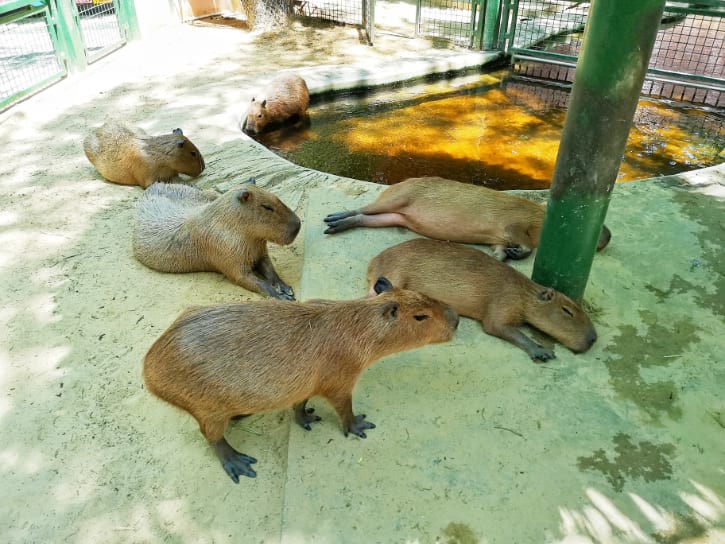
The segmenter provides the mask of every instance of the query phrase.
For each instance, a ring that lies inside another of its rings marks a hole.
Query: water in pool
[[[310,124],[305,127],[289,127],[260,136],[259,141],[280,155],[299,165],[339,175],[391,185],[409,177],[438,176],[501,189],[548,188],[554,167],[569,94],[569,90],[509,78],[509,72],[504,70],[430,83],[401,86],[364,94],[337,94],[332,101],[320,102],[310,108]],[[725,114],[722,110],[706,109],[660,100],[641,99],[617,181],[627,181],[677,173],[720,163],[724,160]]]

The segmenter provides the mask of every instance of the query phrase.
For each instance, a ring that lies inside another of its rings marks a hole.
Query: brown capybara
[[[222,195],[181,184],[156,184],[146,191],[138,204],[132,243],[135,257],[146,266],[159,271],[176,273],[206,271],[220,272],[233,282],[251,291],[286,300],[295,300],[292,288],[281,280],[274,269],[267,250],[267,241],[283,245],[291,244],[300,229],[301,223],[297,215],[272,193],[254,185],[254,179]]]
[[[262,133],[265,129],[274,127],[294,118],[305,118],[309,102],[309,92],[305,80],[300,76],[293,74],[284,74],[271,81],[260,96],[253,97],[246,113],[243,117],[241,130],[249,134]]]
[[[421,238],[408,241],[386,249],[370,262],[367,276],[371,294],[377,288],[378,278],[385,277],[394,287],[415,290],[448,305],[461,315],[478,320],[486,333],[505,339],[527,352],[534,361],[545,361],[555,357],[554,352],[537,344],[517,328],[526,323],[546,333],[575,352],[586,352],[597,338],[592,322],[582,309],[564,294],[537,284],[509,266],[478,250],[458,244]]]
[[[418,293],[396,289],[372,298],[349,301],[315,301],[286,303],[271,300],[196,308],[185,311],[153,345],[145,357],[143,375],[148,390],[162,399],[189,412],[198,422],[202,433],[215,451],[228,475],[237,483],[240,475],[255,477],[257,473],[249,466],[257,460],[235,450],[224,438],[226,426],[232,418],[294,406],[295,419],[304,429],[311,430],[310,424],[321,419],[306,404],[311,397],[319,395],[327,399],[340,416],[344,433],[366,438],[365,430],[376,427],[362,414],[354,415],[352,408],[352,391],[362,371],[382,357],[428,344],[451,340],[458,323],[458,316],[449,308]]]
[[[205,168],[203,157],[195,145],[177,128],[170,134],[151,136],[138,128],[132,128],[114,120],[110,120],[87,136],[83,143],[85,153],[88,159],[105,179],[115,183],[127,185],[138,185],[145,189],[157,181],[170,181],[181,173],[191,176],[198,176]]]
[[[522,197],[486,188],[437,177],[409,178],[389,187],[380,194],[376,201],[358,210],[330,214],[324,220],[328,226],[324,233],[333,234],[357,227],[377,227],[400,226],[434,239],[464,243],[494,245],[494,255],[500,260],[525,258],[538,246],[546,207]],[[603,226],[597,249],[601,250],[607,245],[611,237],[609,229]]]

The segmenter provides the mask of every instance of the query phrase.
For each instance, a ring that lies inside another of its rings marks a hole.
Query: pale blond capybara
[[[309,104],[309,92],[305,80],[300,76],[293,74],[284,74],[271,81],[260,96],[253,97],[247,111],[243,116],[241,128],[244,132],[252,134],[259,133],[280,125],[290,120],[304,118]]]
[[[347,301],[280,302],[272,300],[194,308],[183,313],[153,345],[145,357],[143,375],[148,390],[162,399],[190,413],[198,422],[202,433],[217,454],[227,474],[238,484],[240,475],[255,477],[257,473],[249,466],[257,460],[236,450],[224,438],[229,419],[293,406],[296,422],[309,431],[311,423],[321,420],[305,405],[312,396],[322,396],[330,402],[341,418],[343,432],[366,438],[365,430],[376,427],[362,414],[354,415],[352,407],[352,392],[361,372],[382,357],[398,352],[452,339],[459,317],[449,308],[418,293],[395,289],[372,298]]]
[[[115,120],[110,120],[89,134],[83,141],[84,151],[88,159],[105,179],[115,183],[127,185],[136,185],[146,188],[157,181],[171,181],[181,173],[194,177],[199,175],[206,167],[201,153],[193,143],[183,135],[182,129],[177,128],[171,133],[152,137],[139,128],[132,128]]]
[[[358,210],[333,213],[324,219],[327,225],[326,234],[333,234],[357,227],[379,227],[400,226],[433,239],[465,243],[494,245],[494,255],[500,260],[525,258],[538,246],[546,207],[522,197],[482,187],[437,177],[409,178],[391,186],[381,193],[376,201]],[[611,237],[609,229],[603,226],[597,249],[601,250],[607,245]]]
[[[506,340],[524,350],[535,361],[545,361],[555,357],[554,352],[537,344],[518,328],[526,323],[548,334],[574,352],[586,352],[597,338],[593,323],[579,305],[562,293],[535,283],[519,272],[483,252],[460,244],[420,238],[408,241],[387,249],[370,261],[367,278],[372,294],[380,277],[386,277],[394,287],[415,290],[449,305],[459,314],[479,321],[486,333]]]
[[[294,300],[293,289],[281,280],[268,256],[267,241],[283,245],[291,244],[302,226],[299,218],[277,196],[257,186],[251,181],[222,195],[181,184],[156,184],[146,191],[138,204],[132,242],[134,256],[148,267],[163,272],[180,273],[205,271],[220,272],[233,282],[251,291],[281,299]]]

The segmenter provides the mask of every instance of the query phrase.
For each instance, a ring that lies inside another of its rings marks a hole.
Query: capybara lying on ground
[[[478,320],[486,333],[505,339],[527,352],[534,361],[545,361],[555,357],[554,352],[537,344],[518,329],[525,322],[546,333],[575,352],[586,352],[597,338],[592,322],[582,309],[564,294],[537,284],[509,266],[478,250],[458,244],[421,238],[408,241],[387,249],[375,257],[369,264],[367,278],[372,294],[379,278],[384,275],[394,287],[414,290],[441,301],[448,305],[461,315]]]
[[[249,290],[276,298],[294,300],[292,288],[280,279],[273,266],[267,251],[267,240],[282,245],[291,244],[302,226],[297,215],[272,193],[251,183],[247,183],[222,195],[180,184],[156,184],[145,192],[138,205],[133,234],[133,251],[138,261],[155,270],[174,273],[208,271],[220,272],[235,283]]]
[[[379,195],[376,201],[358,210],[330,214],[324,219],[328,227],[324,233],[333,234],[357,227],[377,227],[400,226],[434,239],[475,244],[490,244],[494,246],[494,253],[499,260],[525,258],[538,246],[546,207],[522,197],[481,187],[437,177],[409,178],[389,187]],[[604,249],[612,235],[606,225],[602,230],[597,250]]]
[[[241,127],[242,131],[252,134],[262,132],[266,129],[274,127],[294,118],[301,118],[305,116],[309,103],[309,94],[307,86],[303,78],[293,74],[284,74],[271,81],[260,96],[253,97],[246,113],[243,117]]]
[[[170,181],[181,173],[191,176],[198,176],[205,168],[203,157],[195,145],[183,135],[181,129],[176,129],[170,134],[151,136],[138,128],[132,128],[114,120],[110,120],[87,136],[83,143],[86,156],[106,180],[123,185],[138,185],[145,189],[156,181]]]
[[[324,396],[334,407],[341,418],[343,431],[365,438],[365,430],[376,427],[363,415],[354,415],[352,408],[352,391],[362,371],[382,357],[428,344],[451,340],[458,323],[458,317],[451,309],[418,293],[396,289],[372,298],[349,301],[309,301],[305,303],[272,301],[262,301],[195,308],[185,311],[151,347],[144,361],[143,375],[148,390],[162,399],[187,411],[198,420],[201,431],[218,456],[227,474],[237,483],[240,475],[256,477],[251,465],[257,460],[236,450],[223,438],[228,423],[233,417],[280,409],[293,405],[297,423],[309,431],[310,424],[320,420],[306,404],[312,396]]]

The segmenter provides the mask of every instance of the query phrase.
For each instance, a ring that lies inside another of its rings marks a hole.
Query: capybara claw
[[[296,422],[306,430],[311,431],[311,423],[321,421],[322,418],[314,414],[315,408],[306,408],[303,414],[296,413]]]
[[[533,361],[538,363],[547,361],[556,358],[555,354],[552,350],[539,346],[531,350],[530,355]]]
[[[511,259],[518,260],[523,259],[527,257],[531,254],[532,250],[527,248],[524,248],[520,246],[514,246],[512,247],[505,247],[504,252],[507,257]]]
[[[335,222],[340,220],[351,216],[357,214],[353,211],[342,211],[340,212],[335,212],[327,215],[324,219],[325,223]]]
[[[363,430],[369,429],[373,429],[377,426],[373,423],[365,420],[366,415],[364,414],[354,416],[354,421],[350,425],[347,431],[354,434],[360,438],[366,438],[366,434]],[[347,432],[344,434],[347,436]]]

